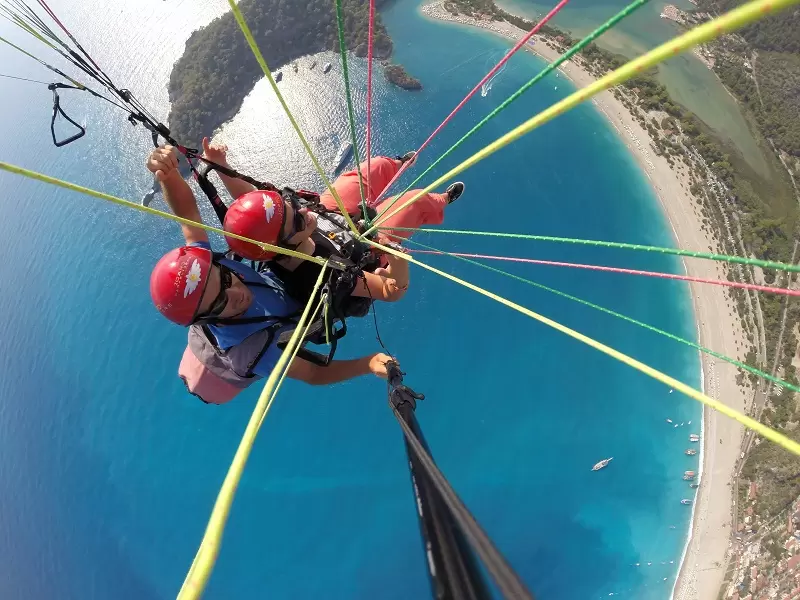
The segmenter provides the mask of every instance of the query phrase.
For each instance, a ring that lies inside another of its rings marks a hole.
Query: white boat
[[[609,457],[611,458],[604,459],[595,464],[592,468],[592,471],[597,471],[606,467],[613,459],[613,457]]]
[[[688,421],[688,425],[691,425],[692,423],[692,421]]]
[[[697,434],[690,434],[689,437],[689,441],[692,442],[699,442],[700,438],[701,437]]]
[[[695,449],[691,449],[691,448],[685,450],[685,454],[689,456],[692,456],[697,454],[697,450]]]
[[[294,72],[297,73],[299,68],[296,62],[292,66]]]
[[[323,73],[327,73],[331,70],[332,66],[330,62],[327,62],[323,67]]]
[[[666,422],[672,424],[673,422],[670,418],[666,418]]]
[[[491,90],[494,82],[497,77],[505,70],[506,66],[505,63],[492,77],[481,86],[481,96],[486,97]]]
[[[690,499],[682,499],[681,502],[682,505],[690,505],[692,504],[692,500]]]
[[[669,392],[670,394],[674,392],[674,389],[670,389]]]

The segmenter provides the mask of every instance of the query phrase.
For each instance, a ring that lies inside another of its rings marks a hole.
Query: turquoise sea
[[[174,597],[193,558],[218,490],[259,391],[254,389],[227,407],[205,406],[186,394],[176,372],[186,333],[162,320],[151,306],[147,285],[156,258],[181,242],[176,225],[3,172],[0,205],[0,312],[0,496],[1,599],[164,599]],[[664,419],[700,424],[700,407],[654,381],[514,311],[418,268],[402,303],[377,307],[381,337],[402,362],[407,383],[428,396],[416,411],[439,465],[498,546],[539,599],[669,598],[691,515],[678,501],[691,493],[680,474],[698,462],[683,454],[690,426],[672,428]],[[410,599],[430,595],[400,433],[386,405],[386,385],[371,377],[324,389],[287,382],[266,421],[242,482],[206,598]],[[673,244],[662,212],[631,156],[601,116],[588,105],[568,113],[462,174],[468,191],[448,212],[446,226],[459,229],[523,232],[657,244]],[[75,93],[61,95],[67,111],[87,124],[88,135],[64,150],[49,143],[50,93],[42,86],[0,78],[0,159],[137,201],[152,183],[144,167],[149,138],[113,108]],[[425,85],[421,93],[403,92],[376,76],[375,151],[395,155],[418,146],[509,45],[490,34],[425,20],[418,13],[418,0],[397,0],[384,13],[400,62]],[[168,112],[166,81],[189,33],[226,10],[223,0],[112,0],[98,10],[96,3],[58,0],[51,5],[106,70],[163,119]],[[694,386],[700,385],[697,353],[647,332],[510,279],[443,257],[424,258],[432,263],[624,351]],[[687,287],[673,282],[514,264],[507,269],[693,339],[695,330]],[[241,113],[220,131],[239,166],[286,184],[320,186],[312,167],[262,81],[247,99]],[[329,75],[285,69],[281,87],[323,162],[329,165],[348,129],[338,65]],[[426,234],[417,239],[443,249],[678,271],[682,265],[671,258],[554,244]],[[477,96],[419,159],[422,167],[545,65],[530,54],[513,58],[485,98]],[[495,120],[442,166],[449,168],[572,89],[564,79],[548,78]],[[356,322],[340,350],[344,358],[378,350],[371,318]],[[49,81],[45,68],[2,47],[0,72]],[[352,59],[358,118],[364,118],[366,62]],[[4,21],[0,33],[45,53]],[[615,460],[602,472],[591,473],[592,464],[611,455]]]

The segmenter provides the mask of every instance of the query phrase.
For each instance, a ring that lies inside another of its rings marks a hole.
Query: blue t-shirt
[[[265,316],[284,317],[296,314],[301,308],[285,291],[283,283],[269,270],[259,272],[240,262],[222,258],[219,262],[240,275],[245,284],[249,282],[263,282],[271,287],[247,286],[253,296],[253,301],[241,318],[248,318]],[[271,321],[256,323],[220,326],[208,325],[215,338],[220,349],[226,350],[240,343],[254,333],[271,325]],[[269,377],[282,352],[273,342],[252,370],[259,376]],[[210,250],[210,244],[206,242],[198,242],[192,245]],[[276,331],[275,342],[280,333],[293,327],[287,326]]]

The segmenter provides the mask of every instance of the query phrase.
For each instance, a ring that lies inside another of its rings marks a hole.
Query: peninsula
[[[229,11],[191,34],[183,54],[173,67],[168,88],[171,107],[168,122],[175,138],[190,146],[198,146],[203,136],[211,136],[216,128],[233,117],[239,110],[244,99],[263,73],[232,15]],[[283,2],[279,0],[241,0],[239,6],[270,68],[276,70],[302,56],[328,50],[339,51],[337,20],[331,3],[320,0],[311,0],[301,3]],[[344,15],[344,35],[347,48],[359,56],[366,56],[368,37],[368,4],[358,0],[342,0]],[[375,13],[373,56],[379,60],[387,60],[392,54],[392,42],[377,10]],[[420,89],[420,85],[397,64],[386,76],[389,80],[407,89]],[[379,10],[388,0],[376,0]]]

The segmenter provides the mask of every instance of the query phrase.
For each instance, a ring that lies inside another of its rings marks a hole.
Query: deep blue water
[[[147,288],[150,269],[160,255],[181,241],[175,225],[67,191],[2,173],[1,228],[0,375],[0,556],[4,557],[0,593],[3,599],[174,598],[194,555],[212,505],[259,390],[253,389],[228,407],[207,407],[186,394],[175,372],[185,341],[184,331],[163,321],[150,304]],[[407,372],[406,382],[428,396],[417,412],[437,461],[468,505],[538,598],[669,597],[690,514],[678,501],[690,492],[679,475],[697,461],[683,456],[689,427],[673,429],[663,419],[700,422],[699,407],[664,386],[516,312],[417,268],[403,302],[378,308],[381,335]],[[288,381],[263,427],[240,488],[206,598],[422,598],[429,592],[399,430],[389,412],[382,382],[366,378],[320,391]],[[447,213],[451,228],[537,233],[658,244],[672,244],[660,207],[624,146],[592,107],[579,107],[462,174],[468,191]],[[143,165],[149,142],[141,128],[132,129],[117,110],[73,94],[65,105],[88,124],[88,137],[61,151],[49,144],[49,91],[31,84],[0,79],[0,159],[137,201],[151,183]],[[490,35],[423,19],[416,13],[417,0],[400,0],[384,14],[401,63],[424,83],[423,93],[406,93],[376,78],[375,151],[394,155],[417,146],[488,69],[486,58],[505,51],[507,43]],[[214,0],[115,2],[97,11],[92,3],[52,4],[112,75],[163,118],[167,115],[166,79],[190,32],[223,11],[226,3]],[[696,387],[700,382],[697,356],[683,346],[510,279],[441,256],[428,261],[601,340]],[[678,283],[512,264],[507,269],[693,339],[694,329],[687,289]],[[320,185],[317,176],[262,81],[222,133],[238,165],[287,184]],[[334,159],[333,133],[344,139],[347,129],[338,66],[330,75],[285,69],[282,89],[324,163]],[[427,234],[418,240],[450,250],[679,270],[672,258],[553,244]],[[427,150],[428,162],[544,65],[530,55],[514,57],[486,98],[475,98]],[[503,113],[442,165],[450,167],[571,90],[565,80],[551,77]],[[343,358],[377,350],[373,325],[366,319],[355,324],[341,350]],[[50,80],[42,67],[0,47],[3,72]],[[364,114],[365,62],[352,64],[359,118]],[[612,455],[615,461],[600,474],[589,471],[594,462]]]

